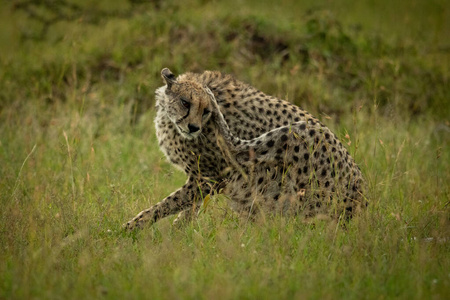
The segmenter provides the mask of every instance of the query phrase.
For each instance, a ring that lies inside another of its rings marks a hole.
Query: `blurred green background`
[[[450,3],[443,0],[419,1],[237,1],[159,1],[129,0],[115,1],[25,0],[0,2],[0,290],[0,299],[56,298],[237,299],[267,298],[358,299],[364,298],[445,299],[450,293],[449,143],[450,139]],[[216,196],[206,211],[184,228],[171,228],[171,217],[139,232],[127,235],[120,225],[168,195],[183,183],[186,177],[167,163],[158,148],[153,125],[154,90],[161,85],[160,70],[166,66],[177,74],[189,71],[217,70],[228,73],[271,95],[291,101],[317,116],[341,138],[360,166],[368,182],[370,207],[344,228],[332,222],[320,221],[312,227],[297,219],[271,218],[254,223],[243,222],[228,209],[225,200]]]

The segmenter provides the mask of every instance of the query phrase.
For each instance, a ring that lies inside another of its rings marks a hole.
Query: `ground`
[[[237,1],[218,2],[198,1],[172,2],[107,1],[82,4],[79,9],[69,6],[58,10],[58,1],[52,6],[26,9],[18,3],[1,3],[0,16],[0,206],[0,298],[131,298],[182,299],[279,298],[362,298],[445,299],[450,292],[449,149],[449,102],[448,1],[343,1],[286,2],[276,6]],[[344,226],[324,220],[312,226],[287,218],[268,218],[251,224],[238,219],[227,209],[223,199],[212,197],[201,210],[198,220],[179,230],[172,227],[169,219],[131,235],[123,232],[121,224],[143,207],[150,206],[184,183],[186,177],[168,164],[158,148],[153,123],[154,90],[161,85],[160,68],[169,66],[174,73],[212,69],[231,73],[259,89],[302,106],[323,121],[344,142],[367,179],[371,204],[365,213]],[[32,12],[49,17],[47,23],[32,18]]]

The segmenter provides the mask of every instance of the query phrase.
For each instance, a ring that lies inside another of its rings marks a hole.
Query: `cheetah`
[[[309,113],[288,102],[266,94],[232,76],[215,71],[206,71],[200,74],[188,72],[177,77],[165,67],[160,73],[166,85],[156,90],[156,109],[155,126],[160,148],[170,162],[185,172],[188,178],[185,184],[160,202],[141,212],[124,226],[128,229],[142,228],[145,223],[152,224],[167,216],[180,213],[174,222],[192,217],[198,209],[206,196],[218,190],[228,198],[232,209],[243,215],[254,217],[261,213],[280,213],[284,215],[302,215],[307,218],[322,214],[349,218],[358,210],[367,205],[364,195],[365,182],[359,168],[343,145],[329,129]]]

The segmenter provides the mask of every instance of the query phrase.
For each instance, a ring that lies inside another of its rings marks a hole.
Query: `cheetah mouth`
[[[195,139],[199,136],[200,132],[201,131],[198,131],[194,133],[190,133],[183,130],[179,127],[177,126],[179,131],[183,137],[189,140],[191,140]]]
[[[182,133],[182,134],[185,138],[189,140],[193,140],[194,138],[195,137],[191,135],[193,134],[186,133]]]

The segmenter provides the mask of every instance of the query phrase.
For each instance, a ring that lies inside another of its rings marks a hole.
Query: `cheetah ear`
[[[172,84],[176,82],[176,78],[174,74],[167,68],[163,68],[161,72],[162,77],[166,82],[168,89],[171,89]]]

